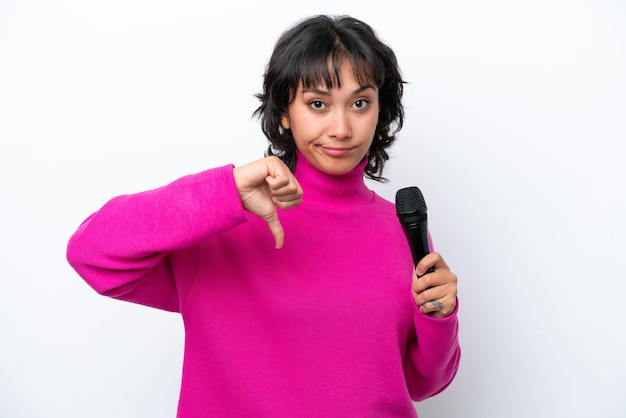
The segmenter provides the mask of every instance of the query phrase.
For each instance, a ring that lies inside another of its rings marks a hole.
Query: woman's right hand
[[[276,208],[289,209],[300,204],[303,190],[289,169],[278,157],[271,156],[234,168],[233,173],[239,196],[245,210],[264,219],[273,235],[277,250],[284,245],[284,231],[277,215]]]

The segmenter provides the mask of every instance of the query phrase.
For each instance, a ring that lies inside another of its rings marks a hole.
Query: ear
[[[288,114],[283,114],[281,117],[281,125],[283,129],[288,130],[290,129],[290,122]]]

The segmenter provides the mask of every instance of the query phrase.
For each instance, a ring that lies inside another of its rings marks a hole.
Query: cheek
[[[368,122],[370,123],[363,124],[363,126],[367,126],[367,135],[371,138],[370,141],[370,145],[376,133],[376,129],[378,125],[378,118],[376,114],[376,117],[372,117],[372,119]]]

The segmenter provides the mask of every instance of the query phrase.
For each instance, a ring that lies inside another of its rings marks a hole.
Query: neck
[[[335,175],[322,172],[312,164],[297,150],[297,160],[294,174],[303,189],[303,203],[332,207],[358,206],[370,203],[374,197],[374,193],[368,189],[364,182],[364,170],[367,163],[367,158],[364,158],[354,169],[347,173],[342,175]]]

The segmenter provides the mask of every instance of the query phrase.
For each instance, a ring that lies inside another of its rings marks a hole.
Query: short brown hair
[[[390,158],[386,150],[395,142],[397,132],[402,128],[404,116],[402,100],[404,82],[393,50],[379,39],[371,27],[362,21],[349,16],[339,16],[317,15],[301,21],[283,33],[277,42],[264,74],[263,92],[255,96],[262,102],[253,114],[261,119],[262,130],[270,143],[265,154],[279,156],[293,171],[296,163],[296,148],[291,131],[282,128],[281,117],[287,113],[288,107],[295,97],[295,92],[300,82],[306,87],[324,83],[328,88],[341,84],[338,75],[342,63],[347,60],[354,70],[358,82],[374,82],[379,90],[380,111],[374,138],[367,155],[368,162],[365,168],[365,176],[376,181],[386,181],[382,175],[384,164]],[[328,68],[331,62],[332,70]]]

